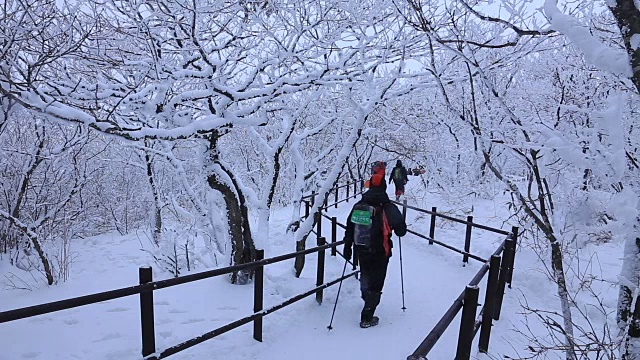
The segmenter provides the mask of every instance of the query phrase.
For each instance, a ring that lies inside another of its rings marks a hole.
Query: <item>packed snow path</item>
[[[402,304],[398,238],[394,237],[394,254],[390,263],[381,303],[376,313],[380,318],[380,326],[363,330],[358,326],[361,304],[358,279],[350,278],[343,283],[332,331],[327,329],[337,292],[338,285],[325,290],[323,305],[318,305],[314,297],[310,297],[264,318],[264,343],[255,342],[251,335],[251,325],[246,325],[175,355],[171,359],[332,359],[403,359],[414,350],[482,265],[472,260],[466,267],[462,267],[462,255],[435,245],[429,246],[425,240],[409,235],[402,239],[406,312],[401,311]],[[129,297],[107,302],[16,321],[0,325],[0,359],[140,359],[140,328],[138,297]],[[164,349],[247,315],[251,313],[253,286],[232,286],[224,276],[156,291],[154,295],[157,350]],[[139,249],[138,239],[134,236],[103,235],[76,249],[78,255],[72,280],[56,287],[27,292],[22,291],[0,292],[0,311],[135,284],[138,267],[149,261]],[[265,268],[265,309],[315,286],[316,254],[307,256],[304,272],[299,280],[292,276],[293,261],[270,265]],[[293,246],[283,242],[288,209],[273,215],[273,241],[265,251],[267,257],[293,251]],[[430,354],[431,359],[452,358],[455,352],[459,321],[454,321]],[[471,252],[487,258],[503,239],[499,235],[474,230]],[[435,238],[461,248],[464,240],[464,225],[439,224]],[[345,262],[339,257],[331,257],[327,251],[325,280],[333,280],[341,274]],[[428,218],[409,211],[407,217],[409,227],[424,234],[428,233]],[[438,199],[417,198],[409,185],[407,193],[408,203],[429,209]],[[353,200],[327,212],[343,223],[353,204]],[[498,217],[490,219],[476,216],[477,222],[500,225]],[[154,279],[167,278],[168,274],[154,274]]]

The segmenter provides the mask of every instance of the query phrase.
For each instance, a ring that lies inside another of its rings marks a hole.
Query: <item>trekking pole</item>
[[[403,271],[402,250],[402,241],[400,235],[398,238],[399,243],[400,261],[401,278],[402,300],[402,307],[403,313],[406,309],[405,304],[404,283]],[[403,202],[402,214],[403,220],[406,224],[407,212],[407,199],[405,198]]]
[[[336,310],[340,292],[343,280],[341,280],[339,284],[338,292],[337,293],[336,300],[334,304],[332,315],[330,322],[330,323],[327,327],[329,331],[333,329],[332,324]],[[342,274],[343,278],[345,274],[348,261],[349,260],[345,259],[345,263]]]
[[[402,251],[402,245],[401,237],[399,237],[399,244],[400,262],[401,278],[402,304],[402,308],[403,312],[406,310],[405,303],[404,282],[403,277],[403,270]]]

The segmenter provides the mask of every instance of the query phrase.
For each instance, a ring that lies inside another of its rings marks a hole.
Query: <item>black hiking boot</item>
[[[379,319],[377,316],[373,316],[371,320],[370,321],[364,320],[363,319],[360,323],[360,327],[363,328],[367,328],[378,325]]]

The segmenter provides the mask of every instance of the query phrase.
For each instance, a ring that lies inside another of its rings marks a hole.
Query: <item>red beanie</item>
[[[385,174],[385,166],[383,162],[377,161],[373,168],[373,173],[376,174],[381,174],[383,177]]]

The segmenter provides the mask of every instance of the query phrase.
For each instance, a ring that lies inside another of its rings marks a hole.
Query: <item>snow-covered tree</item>
[[[616,42],[605,43],[591,34],[586,26],[575,17],[565,14],[558,9],[556,0],[545,0],[544,11],[554,28],[568,37],[583,52],[586,59],[601,69],[629,80],[636,93],[631,95],[636,102],[640,91],[640,8],[637,2],[630,0],[611,0],[606,2],[618,25],[625,51],[621,51]],[[618,322],[624,336],[620,359],[632,359],[640,357],[640,305],[638,292],[640,288],[640,268],[639,264],[640,254],[640,191],[636,180],[626,184],[627,190],[622,182],[617,189],[627,200],[622,203],[624,211],[620,212],[621,219],[626,225],[626,239],[622,272],[620,278],[620,292],[618,304]],[[638,164],[635,156],[625,149],[625,143],[621,141],[616,143],[616,148],[622,161],[629,161],[629,167],[637,179]],[[611,106],[619,107],[619,103]]]
[[[373,74],[385,74],[384,84],[399,77],[402,72],[386,70],[385,65],[397,63],[412,48],[395,16],[391,2],[370,3],[366,1],[356,3],[303,1],[290,3],[266,2],[259,6],[240,3],[185,1],[155,1],[90,3],[77,5],[45,0],[11,1],[7,4],[7,25],[0,67],[0,90],[6,98],[53,121],[79,124],[86,128],[130,141],[150,140],[178,142],[193,138],[202,144],[201,164],[208,186],[220,196],[230,240],[232,264],[253,260],[255,245],[248,214],[253,208],[261,214],[259,228],[264,229],[279,174],[274,168],[287,141],[295,147],[295,117],[276,127],[274,115],[281,114],[292,96],[313,96],[317,89],[364,81]],[[246,183],[235,155],[227,150],[227,144],[243,134],[254,136],[270,159],[265,166],[273,173],[265,186],[271,190],[262,196]],[[370,98],[349,100],[376,103],[389,86],[385,85]],[[325,193],[339,172],[332,172],[319,191]],[[337,169],[341,169],[351,149],[345,149],[338,158]],[[273,142],[257,139],[266,127],[270,129]],[[352,117],[357,133],[364,118]],[[310,130],[329,123],[305,123]],[[305,163],[297,163],[298,171],[305,172]],[[199,215],[206,219],[208,211],[203,209]]]

